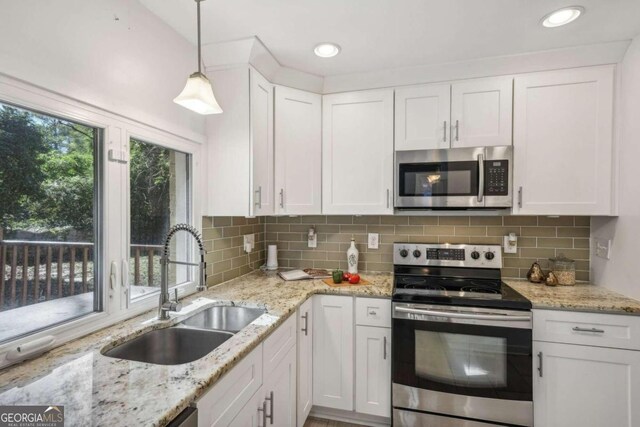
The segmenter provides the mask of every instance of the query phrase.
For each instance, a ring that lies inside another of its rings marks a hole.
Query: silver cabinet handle
[[[576,327],[578,326],[574,327],[573,326],[572,330],[578,332],[582,332],[601,333],[605,333],[605,330],[594,328],[586,328]]]
[[[254,203],[260,210],[261,208],[261,197],[262,193],[261,191],[261,187],[260,185],[256,191],[255,189],[256,196],[257,194],[256,200]]]
[[[541,352],[539,352],[537,356],[538,356],[539,365],[538,368],[539,373],[539,377],[543,377],[543,353]]]
[[[455,129],[456,129],[456,133],[455,140],[458,141],[459,141],[459,120],[456,120]]]
[[[402,307],[395,307],[395,311],[400,312],[428,315],[442,317],[468,319],[488,320],[507,321],[527,321],[532,320],[530,316],[507,315],[497,314],[492,315],[490,314],[473,314],[453,312],[444,310],[437,310],[421,309]]]
[[[383,359],[386,360],[387,358],[387,338],[385,335],[383,338]]]
[[[447,142],[447,121],[444,121],[443,124],[443,142]]]
[[[477,199],[478,203],[483,201],[484,193],[485,182],[484,171],[484,154],[478,154],[477,158],[479,170],[479,185]]]
[[[266,419],[269,418],[270,420],[270,424],[274,424],[274,416],[273,418],[274,412],[274,393],[275,392],[271,391],[269,397],[265,398],[265,409],[266,407],[266,401],[270,401],[270,414],[266,416],[266,410],[265,412],[264,421],[266,427]]]
[[[522,208],[523,198],[523,188],[521,185],[518,190],[518,207],[521,208]]]
[[[284,208],[284,189],[281,189],[280,192],[280,207],[283,208]]]
[[[388,189],[386,190],[387,202],[387,208],[391,207],[390,206],[390,190]]]
[[[308,312],[304,312],[306,313],[302,316],[300,317],[304,319],[304,327],[300,330],[304,332],[305,336],[309,335],[308,334]]]
[[[263,403],[261,409],[259,406],[258,411],[260,413],[262,413],[262,418],[263,422],[261,426],[266,427],[267,423],[267,417],[266,408],[267,404],[266,399]]]
[[[370,310],[372,311],[369,311],[369,315],[374,316],[378,315],[376,314],[378,313],[374,310]]]

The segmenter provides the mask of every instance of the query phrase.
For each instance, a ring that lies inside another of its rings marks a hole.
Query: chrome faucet
[[[159,304],[158,317],[159,320],[165,320],[169,319],[169,312],[179,312],[182,306],[178,299],[178,293],[176,288],[173,301],[169,294],[168,276],[169,274],[169,264],[185,265],[190,266],[199,266],[199,284],[195,290],[202,291],[206,290],[206,267],[205,256],[206,252],[199,232],[193,227],[187,224],[178,224],[170,228],[165,238],[163,253],[160,260],[161,266],[161,284]],[[169,259],[169,248],[170,242],[173,237],[179,231],[185,231],[192,235],[198,243],[200,255],[200,263],[192,263],[180,261],[173,261]]]

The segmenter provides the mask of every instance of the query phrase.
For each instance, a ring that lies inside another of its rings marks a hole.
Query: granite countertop
[[[583,283],[572,286],[549,286],[531,283],[525,280],[513,280],[505,279],[506,283],[531,301],[534,309],[553,309],[622,314],[640,315],[640,301],[622,295],[602,287]]]
[[[172,313],[169,321],[160,322],[156,320],[156,309],[58,347],[37,358],[0,371],[0,405],[35,404],[65,406],[66,426],[108,425],[113,426],[164,426],[192,402],[199,398],[213,384],[287,318],[310,296],[317,293],[380,297],[390,297],[392,288],[392,274],[362,274],[372,285],[331,288],[320,280],[288,282],[281,280],[276,274],[257,271],[196,294],[184,300],[184,309],[179,313]],[[101,355],[101,351],[128,340],[150,330],[170,326],[212,305],[228,304],[232,301],[236,305],[265,307],[267,312],[206,356],[193,362],[179,365],[155,365],[112,358]]]
[[[333,288],[319,280],[286,282],[273,273],[257,271],[188,297],[182,312],[172,313],[170,321],[160,322],[156,320],[156,309],[61,346],[37,358],[0,371],[0,405],[25,404],[65,405],[66,426],[108,425],[117,426],[134,425],[164,426],[192,402],[199,398],[213,384],[285,320],[310,296],[317,293],[387,298],[391,296],[393,276],[387,273],[367,273],[363,275],[372,285]],[[166,366],[110,358],[102,355],[101,351],[137,336],[149,330],[170,326],[210,306],[231,303],[244,306],[265,307],[268,311],[205,357],[190,363]],[[504,280],[533,302],[533,308],[541,308],[640,314],[640,302],[593,285],[578,285],[570,287],[549,287],[516,280]]]

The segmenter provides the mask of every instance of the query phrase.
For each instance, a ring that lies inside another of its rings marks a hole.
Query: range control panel
[[[502,268],[502,257],[501,246],[497,245],[438,244],[398,243],[394,243],[394,264],[399,265],[422,266],[439,266],[462,267],[485,268]]]
[[[492,195],[504,196],[508,195],[509,181],[509,160],[487,160],[485,163],[485,195],[489,196]]]

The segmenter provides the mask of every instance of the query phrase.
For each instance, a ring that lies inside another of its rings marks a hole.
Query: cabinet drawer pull
[[[523,187],[521,185],[518,190],[518,207],[521,208],[522,208],[523,198],[523,194],[522,196],[523,191]]]
[[[280,192],[280,207],[283,208],[284,208],[284,189],[281,189]]]
[[[387,209],[390,208],[390,190],[388,189],[386,190],[387,202]]]
[[[369,315],[374,316],[378,315],[376,314],[378,313],[374,310],[370,310],[372,311],[369,311]]]
[[[274,393],[275,392],[271,391],[269,397],[265,398],[265,410],[266,408],[266,401],[270,401],[270,414],[266,416],[266,409],[265,412],[265,417],[264,415],[265,423],[265,427],[266,427],[266,418],[270,418],[270,424],[274,424],[274,413],[273,415],[274,409]]]
[[[538,356],[539,365],[538,368],[539,373],[539,377],[543,377],[543,353],[541,352],[539,352],[537,356]]]
[[[256,200],[254,201],[254,205],[258,207],[258,209],[261,209],[262,207],[261,202],[262,190],[261,192],[261,187],[260,185],[256,191],[255,189],[255,193],[257,194]]]
[[[605,333],[605,330],[594,328],[586,328],[576,327],[578,326],[574,327],[573,326],[572,330],[578,332],[582,332],[601,333]]]
[[[459,141],[459,122],[460,121],[456,120],[455,129],[456,129],[456,133],[455,140],[458,141]]]
[[[444,121],[443,124],[443,132],[444,130],[443,142],[447,142],[447,121]]]
[[[386,360],[387,358],[387,338],[385,335],[383,338],[383,359]]]
[[[267,408],[267,404],[266,399],[263,403],[261,409],[259,406],[258,411],[260,413],[262,413],[262,427],[266,427],[267,423],[267,412],[266,406]]]
[[[306,313],[302,316],[300,317],[304,319],[304,326],[301,330],[305,335],[306,337],[308,334],[308,312],[304,312]]]

